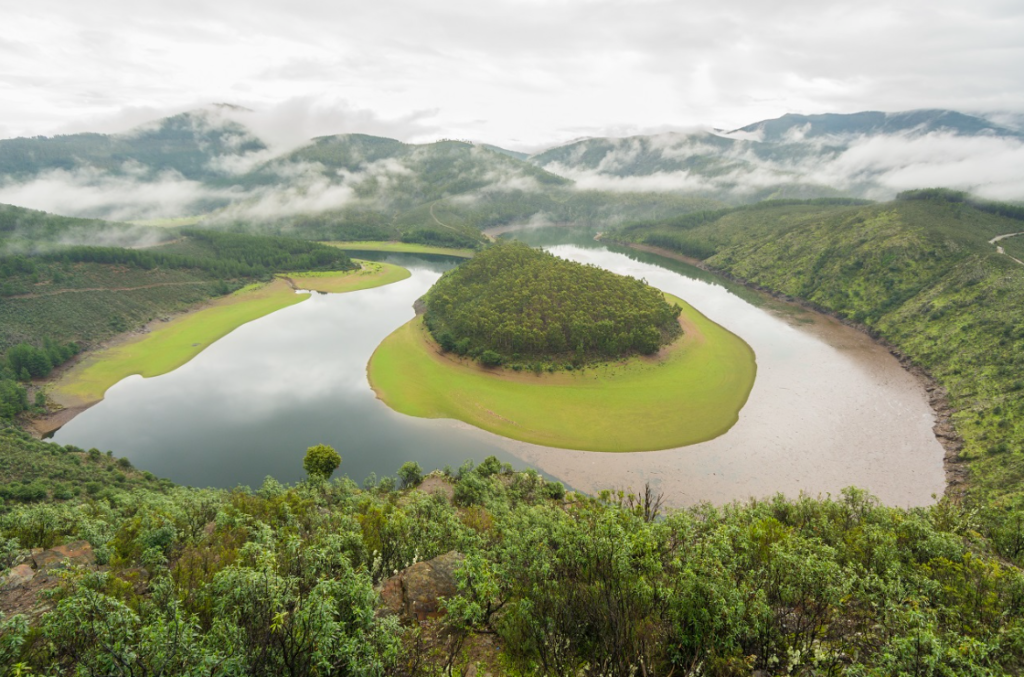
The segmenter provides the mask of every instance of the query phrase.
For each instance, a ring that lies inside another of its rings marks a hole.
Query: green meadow
[[[249,285],[202,308],[157,325],[148,333],[132,337],[92,353],[61,376],[54,384],[49,394],[52,399],[67,407],[85,406],[101,400],[108,388],[126,377],[137,374],[147,378],[167,373],[186,363],[211,344],[240,326],[278,310],[306,300],[310,295],[295,293],[292,283],[301,288],[334,293],[359,290],[391,283],[409,277],[409,272],[401,267],[383,263],[360,262],[364,267],[358,270],[335,273],[304,273],[287,276],[291,283],[282,276],[267,284]]]
[[[382,286],[408,278],[411,274],[407,269],[395,265],[377,262],[356,260],[361,266],[360,270],[348,271],[343,273],[331,272],[313,272],[291,273],[281,276],[290,280],[296,288],[332,293],[342,293]]]
[[[335,241],[321,243],[337,247],[345,251],[378,251],[382,252],[436,254],[467,258],[471,258],[476,252],[472,249],[448,248],[422,244],[387,241]]]
[[[736,421],[753,385],[756,372],[755,354],[743,340],[706,318],[684,301],[665,295],[684,309],[680,317],[685,335],[652,358],[636,357],[579,371],[538,374],[483,368],[475,362],[441,352],[418,317],[395,331],[375,351],[368,366],[369,379],[376,394],[394,410],[417,417],[457,419],[505,437],[546,446],[608,452],[634,452],[679,447],[712,439],[726,432]]]

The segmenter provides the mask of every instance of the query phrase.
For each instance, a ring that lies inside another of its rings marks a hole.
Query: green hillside
[[[151,228],[101,220],[66,217],[0,203],[0,253],[39,248],[45,246],[76,243],[113,244],[122,243],[126,245],[140,242],[155,243],[169,239],[173,236],[163,229]]]
[[[1024,315],[1024,267],[1002,255],[988,242],[993,236],[1023,230],[1019,207],[971,200],[962,194],[945,191],[919,191],[905,194],[893,202],[877,204],[765,203],[751,207],[646,224],[634,224],[608,236],[619,240],[656,245],[704,260],[707,265],[775,291],[803,299],[867,327],[890,342],[939,380],[949,393],[955,427],[966,443],[959,456],[970,465],[971,495],[980,506],[990,497],[1000,506],[1024,504]]]
[[[174,171],[189,179],[203,180],[216,178],[219,174],[209,163],[216,157],[240,155],[266,149],[265,145],[243,126],[233,122],[213,119],[207,111],[197,111],[173,116],[137,128],[127,133],[113,135],[88,133],[0,140],[0,176],[23,178],[53,170],[75,171],[81,169],[95,169],[115,175],[138,174],[140,169],[147,178],[156,178],[161,172]]]

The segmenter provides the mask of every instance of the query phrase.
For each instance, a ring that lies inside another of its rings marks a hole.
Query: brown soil
[[[418,485],[417,490],[428,495],[440,493],[450,502],[454,496],[454,488],[447,478],[437,475],[432,474],[424,478],[420,485]]]

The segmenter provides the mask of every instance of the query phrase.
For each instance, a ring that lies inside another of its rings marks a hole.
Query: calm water
[[[452,263],[418,257],[389,258],[411,269],[412,278],[386,287],[339,295],[320,295],[237,329],[176,372],[152,379],[129,378],[109,390],[104,401],[80,415],[55,434],[55,441],[112,450],[140,467],[182,483],[219,486],[258,485],[268,473],[285,482],[301,479],[304,448],[320,442],[334,446],[343,456],[341,471],[360,481],[371,473],[392,475],[403,462],[414,459],[427,470],[493,454],[520,467],[531,465],[577,489],[638,488],[648,481],[664,491],[670,504],[681,505],[706,500],[718,502],[776,493],[835,493],[849,484],[867,488],[889,504],[923,505],[943,489],[942,450],[931,433],[932,415],[923,390],[888,353],[857,332],[821,316],[771,307],[761,298],[690,267],[655,257],[611,251],[579,233],[545,231],[518,235],[561,256],[648,280],[651,284],[682,297],[712,319],[744,338],[757,353],[758,379],[736,426],[718,439],[681,449],[633,454],[606,454],[546,448],[507,440],[453,421],[415,419],[395,413],[373,396],[364,369],[373,350],[386,335],[413,317],[412,305]]]

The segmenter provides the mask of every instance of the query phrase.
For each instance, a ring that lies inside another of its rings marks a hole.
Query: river
[[[401,464],[412,459],[428,470],[493,455],[520,468],[530,465],[576,489],[592,493],[604,488],[640,489],[646,481],[664,493],[669,505],[727,501],[783,493],[835,494],[850,484],[865,488],[890,505],[925,505],[944,489],[943,450],[932,434],[933,415],[922,386],[885,350],[860,333],[827,317],[779,304],[689,266],[650,255],[613,251],[578,233],[541,231],[519,236],[558,255],[636,277],[687,300],[702,313],[745,339],[756,352],[758,377],[737,425],[718,439],[678,449],[628,454],[612,454],[545,448],[504,439],[454,421],[417,419],[397,414],[374,397],[364,369],[377,343],[413,316],[412,305],[454,261],[394,254],[385,259],[411,269],[412,277],[393,285],[341,295],[315,295],[309,300],[240,327],[176,371],[151,379],[129,377],[109,390],[104,401],[80,414],[53,436],[56,442],[115,451],[138,467],[178,482],[202,486],[259,485],[267,474],[289,483],[303,478],[302,460],[306,447],[321,442],[335,447],[344,458],[340,471],[359,481],[370,475],[393,475]]]

